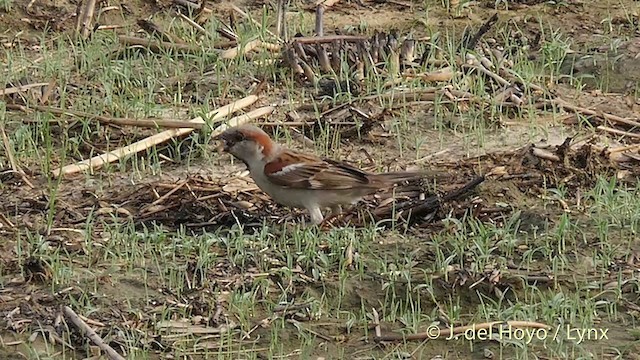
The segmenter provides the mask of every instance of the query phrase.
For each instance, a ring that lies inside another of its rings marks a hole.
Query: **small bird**
[[[313,155],[305,154],[288,149],[275,142],[261,129],[252,125],[242,125],[228,129],[215,138],[224,141],[223,150],[245,163],[256,185],[278,203],[285,206],[297,208],[305,208],[309,213],[312,224],[321,224],[324,218],[321,210],[329,208],[335,213],[339,212],[341,206],[355,204],[363,197],[383,188],[392,186],[402,181],[419,179],[425,175],[417,172],[395,172],[375,174],[364,171],[346,163],[329,159],[322,159]]]

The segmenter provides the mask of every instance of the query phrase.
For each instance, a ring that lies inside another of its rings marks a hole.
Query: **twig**
[[[579,113],[588,115],[593,116],[597,116],[602,118],[613,122],[625,124],[631,126],[640,128],[640,122],[624,118],[611,114],[593,110],[577,106],[569,103],[559,98],[557,98],[551,101],[552,104],[563,108],[566,110],[574,111]]]
[[[151,203],[145,206],[144,207],[141,211],[142,213],[146,213],[149,209],[153,209],[155,206],[160,204],[161,203],[174,193],[180,189],[185,185],[187,184],[188,180],[184,180],[180,182],[179,182],[175,187],[159,198]],[[152,215],[150,214],[144,214],[147,215]],[[154,211],[149,211],[152,212]]]
[[[509,86],[510,82],[499,75],[491,71],[480,64],[474,64],[476,63],[472,64],[463,64],[462,67],[464,69],[473,69],[478,71],[493,79],[498,83],[503,86]],[[475,62],[476,61],[480,62],[476,58]]]
[[[171,43],[184,43],[184,42],[176,38],[162,29],[159,25],[151,21],[145,19],[141,19],[137,21],[138,25],[151,36],[158,36],[161,41]]]
[[[640,150],[640,144],[631,144],[633,145],[623,146],[611,149],[608,149],[608,153],[611,154],[626,151],[635,151]]]
[[[125,358],[119,354],[111,347],[92,329],[68,306],[64,306],[64,313],[75,326],[80,330],[82,334],[88,338],[97,346],[103,351],[104,351],[111,360],[125,360]]]
[[[277,7],[276,11],[277,11],[276,33],[279,37],[285,41],[287,41],[286,22],[286,10],[287,0],[277,0]]]
[[[6,225],[10,227],[13,230],[15,230],[16,226],[14,223],[9,220],[3,212],[0,212],[0,220],[4,221]]]
[[[560,157],[546,150],[540,148],[532,147],[531,150],[531,154],[539,158],[548,160],[556,162],[560,162]]]
[[[374,308],[372,309],[373,313],[373,318],[375,329],[375,339],[378,339],[382,337],[382,335],[380,325],[379,315],[376,309]]]
[[[322,4],[316,6],[316,14],[315,21],[316,19],[315,28],[316,36],[321,37],[323,36],[323,15],[325,8]]]
[[[597,129],[600,130],[611,133],[630,137],[635,138],[640,138],[640,134],[628,132],[621,130],[604,126],[598,126]]]
[[[462,46],[467,49],[474,49],[481,37],[490,30],[493,25],[498,22],[498,13],[496,13],[484,23],[473,37],[469,39],[465,44],[464,40]]]
[[[243,46],[242,44],[239,44],[235,47],[225,50],[220,53],[220,57],[223,59],[232,59],[236,57],[241,54],[245,54],[249,52],[258,48],[264,48],[268,50],[275,51],[280,51],[280,45],[263,42],[259,38],[254,40],[250,41]]]
[[[16,86],[0,90],[0,96],[12,94],[26,91],[32,88],[41,87],[49,85],[51,83],[32,83],[34,84],[29,84]]]
[[[88,169],[95,169],[107,163],[114,162],[125,156],[136,153],[169,140],[175,137],[186,135],[192,132],[195,128],[180,128],[167,130],[132,144],[92,158],[77,163],[52,170],[53,176],[59,176],[76,173]],[[253,94],[244,98],[210,112],[205,116],[211,117],[211,121],[216,121],[230,114],[253,104],[259,98]],[[198,124],[206,123],[202,117],[198,117],[189,121]]]
[[[208,36],[209,32],[204,29],[201,25],[194,21],[192,19],[180,12],[178,12],[179,17],[193,27],[198,31],[203,34]]]
[[[90,34],[91,29],[92,31],[92,25],[93,17],[95,10],[96,0],[87,0],[82,8],[82,13],[78,17],[78,21],[76,25],[76,32],[80,32],[81,38],[87,38]]]
[[[242,115],[232,118],[212,131],[211,136],[214,137],[220,134],[226,130],[226,129],[246,123],[254,119],[262,117],[271,114],[275,110],[275,106],[265,106],[252,111]]]

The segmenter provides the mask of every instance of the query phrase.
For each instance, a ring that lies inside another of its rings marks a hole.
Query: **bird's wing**
[[[284,152],[270,162],[265,165],[264,172],[268,179],[274,183],[285,187],[317,190],[346,189],[368,187],[375,188],[377,184],[371,180],[371,174],[354,167],[346,163],[327,159],[322,159],[311,156],[298,153],[294,153]]]

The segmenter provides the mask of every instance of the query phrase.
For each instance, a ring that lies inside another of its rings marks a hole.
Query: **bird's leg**
[[[323,222],[323,216],[320,207],[316,206],[314,207],[309,207],[308,210],[309,211],[312,224],[317,225]]]

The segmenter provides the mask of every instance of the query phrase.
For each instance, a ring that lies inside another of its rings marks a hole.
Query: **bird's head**
[[[259,163],[270,157],[276,146],[274,142],[270,139],[269,135],[259,128],[252,125],[243,125],[234,127],[228,129],[214,139],[222,140],[222,150],[231,154],[238,159],[244,162],[250,168],[255,164]]]

